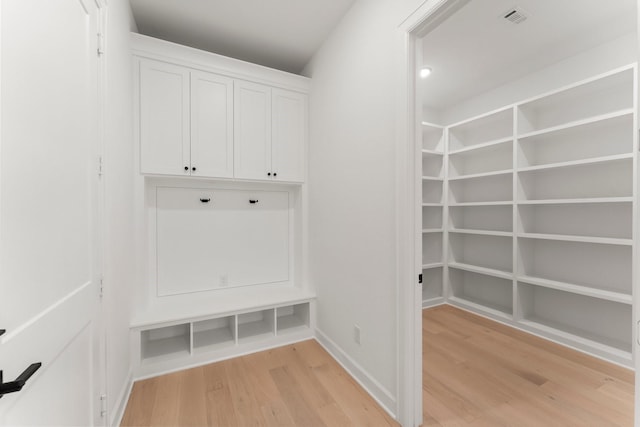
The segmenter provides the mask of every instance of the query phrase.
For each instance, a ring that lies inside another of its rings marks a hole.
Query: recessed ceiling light
[[[428,77],[432,73],[432,69],[428,67],[425,67],[420,70],[420,77],[423,78],[423,79]]]

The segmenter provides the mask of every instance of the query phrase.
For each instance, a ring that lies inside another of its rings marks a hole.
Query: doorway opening
[[[423,414],[425,422],[517,420],[565,417],[566,423],[580,424],[592,420],[624,425],[633,420],[633,377],[638,234],[637,195],[638,124],[637,119],[637,65],[638,45],[636,1],[624,0],[608,5],[595,0],[553,2],[447,1],[412,32],[415,37],[416,115],[416,262],[422,275],[423,341]]]

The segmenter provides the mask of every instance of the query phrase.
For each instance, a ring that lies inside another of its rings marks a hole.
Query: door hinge
[[[107,398],[106,394],[101,394],[100,397],[100,416],[102,417],[106,417],[107,413]]]
[[[98,157],[98,168],[97,166],[98,172],[98,177],[102,178],[101,177],[103,176],[104,172],[103,156],[101,155],[99,156]]]
[[[420,274],[418,276],[418,284],[422,284],[423,282],[423,276],[424,275]]]
[[[104,38],[102,34],[101,33],[97,33],[97,53],[98,57],[102,57],[100,56],[104,55]]]
[[[102,299],[104,295],[104,280],[102,276],[100,276],[99,281],[99,298]]]

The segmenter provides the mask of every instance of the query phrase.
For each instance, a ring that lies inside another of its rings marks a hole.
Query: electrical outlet
[[[220,286],[225,287],[228,285],[228,275],[226,274],[220,276]]]
[[[361,343],[361,330],[359,326],[358,325],[354,325],[354,340],[356,344],[360,345]]]

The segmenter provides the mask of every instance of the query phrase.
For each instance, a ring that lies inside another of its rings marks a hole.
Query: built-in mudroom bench
[[[307,97],[309,82],[306,78],[140,35],[133,34],[137,166],[135,196],[137,223],[137,249],[145,263],[139,266],[136,314],[131,325],[134,377],[139,379],[307,339],[314,336],[315,295],[306,278],[306,207]]]

